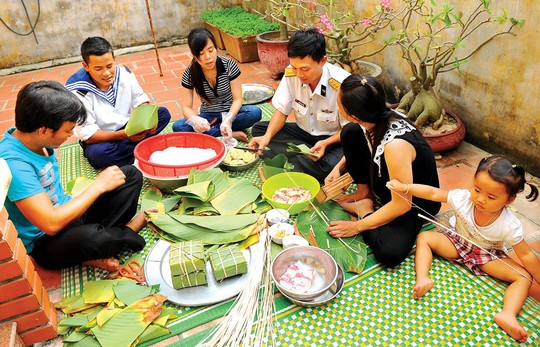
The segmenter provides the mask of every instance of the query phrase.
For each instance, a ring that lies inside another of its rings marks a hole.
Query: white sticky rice
[[[153,152],[150,156],[149,161],[157,164],[166,165],[193,165],[210,159],[216,157],[217,154],[214,149],[195,148],[187,147],[170,147],[163,150]]]

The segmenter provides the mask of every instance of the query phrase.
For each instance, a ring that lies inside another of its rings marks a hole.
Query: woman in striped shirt
[[[185,70],[182,77],[181,104],[184,118],[173,123],[173,132],[199,132],[214,136],[223,136],[227,138],[233,137],[241,141],[247,142],[248,138],[244,130],[250,127],[261,119],[261,109],[256,106],[242,105],[242,92],[241,83],[238,78],[241,73],[236,62],[230,58],[218,56],[215,39],[211,33],[205,28],[197,28],[192,30],[188,36],[188,45],[193,56],[192,64]],[[194,100],[196,94],[201,98],[200,110],[194,109]]]

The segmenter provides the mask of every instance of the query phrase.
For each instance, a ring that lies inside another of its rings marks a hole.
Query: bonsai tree
[[[502,8],[502,14],[493,17],[490,7],[490,0],[475,0],[478,4],[474,10],[468,15],[464,15],[446,1],[439,9],[435,1],[411,0],[401,0],[405,5],[405,9],[391,20],[397,28],[393,36],[384,41],[384,45],[396,45],[401,48],[402,56],[409,65],[412,75],[410,79],[411,89],[400,101],[398,108],[406,113],[408,118],[414,120],[416,125],[420,126],[429,121],[437,128],[443,117],[444,113],[441,103],[433,88],[439,74],[458,69],[483,47],[501,35],[516,35],[511,31],[516,27],[521,27],[525,21],[508,17],[506,9]],[[465,50],[465,42],[472,34],[481,29],[485,38],[478,45]]]

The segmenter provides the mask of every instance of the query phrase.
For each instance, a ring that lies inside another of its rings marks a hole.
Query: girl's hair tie
[[[368,83],[367,79],[363,78],[362,80],[361,78],[361,82],[362,86],[364,86]]]

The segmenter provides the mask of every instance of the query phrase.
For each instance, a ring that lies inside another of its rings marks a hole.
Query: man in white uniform
[[[291,37],[288,44],[288,56],[290,60],[290,64],[273,97],[272,102],[276,110],[269,122],[257,122],[252,129],[253,138],[249,144],[250,148],[261,148],[268,146],[271,150],[264,153],[267,157],[272,157],[279,153],[284,153],[294,166],[294,171],[304,172],[313,176],[322,182],[332,169],[342,158],[343,154],[340,143],[340,130],[348,122],[339,115],[337,103],[337,94],[342,81],[350,75],[347,71],[327,62],[325,40],[323,35],[314,29],[303,31],[297,31]],[[311,148],[311,152],[316,153],[319,157],[311,156],[287,151],[287,143],[304,144]],[[286,122],[288,116],[294,109],[295,122]]]
[[[139,105],[149,103],[150,99],[143,91],[133,73],[126,67],[117,65],[111,44],[102,37],[89,37],[81,44],[82,63],[83,67],[70,77],[66,84],[66,88],[74,92],[84,104],[87,110],[87,121],[76,129],[76,133],[84,150],[84,154],[92,166],[98,169],[113,165],[123,166],[134,162],[133,149],[139,142],[148,137],[160,133],[170,121],[171,116],[166,107],[158,107],[158,124],[155,128],[128,137],[124,129],[130,117],[131,110]]]

